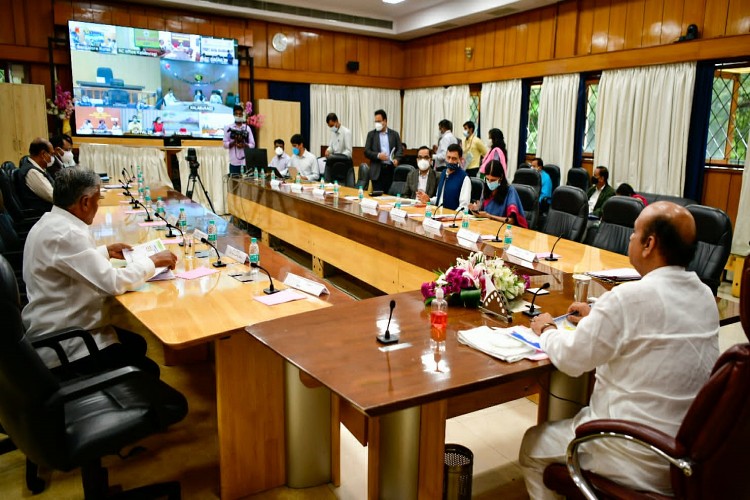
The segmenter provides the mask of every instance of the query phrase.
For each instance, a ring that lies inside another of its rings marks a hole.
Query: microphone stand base
[[[396,334],[389,334],[387,337],[385,333],[382,333],[377,335],[376,339],[379,343],[387,345],[389,344],[398,343],[399,341],[399,336]]]
[[[534,317],[540,315],[541,313],[537,310],[529,311],[531,310],[525,310],[527,311],[522,311],[523,314],[529,317]]]
[[[226,264],[219,261],[212,263],[213,267],[218,268],[226,267]]]
[[[503,240],[499,238],[495,238],[490,241],[494,242],[502,242]]]
[[[558,261],[558,258],[554,257],[544,257],[544,260],[547,261]]]
[[[268,295],[276,293],[280,291],[281,290],[275,289],[267,288],[263,290],[264,293]]]

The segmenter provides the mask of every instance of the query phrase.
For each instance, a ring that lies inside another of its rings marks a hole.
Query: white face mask
[[[61,160],[64,165],[69,166],[75,165],[75,160],[72,151],[65,151],[63,155],[62,156]]]
[[[234,122],[237,124],[242,124],[244,121],[244,117],[240,116],[235,116],[234,118]]]
[[[46,164],[47,167],[51,167],[55,162],[55,157],[53,156],[51,156],[49,161]]]
[[[375,130],[379,132],[383,130],[383,122],[375,122]]]
[[[468,130],[464,130],[463,133],[464,137],[468,138],[470,134]]]
[[[338,127],[334,126],[333,126],[329,128],[332,133],[336,133],[338,131]]]
[[[275,150],[275,154],[278,156],[282,156],[283,154],[283,149],[281,147],[277,147]]]
[[[430,168],[430,164],[429,160],[423,159],[417,161],[418,168],[422,171],[426,171]]]

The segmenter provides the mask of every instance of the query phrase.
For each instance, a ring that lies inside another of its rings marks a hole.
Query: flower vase
[[[62,134],[70,135],[72,131],[71,127],[70,120],[69,118],[62,118]]]

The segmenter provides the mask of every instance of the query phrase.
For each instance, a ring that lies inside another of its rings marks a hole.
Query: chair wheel
[[[27,487],[30,492],[35,495],[41,493],[45,490],[46,486],[45,481],[39,478],[33,478],[27,477],[26,482]]]

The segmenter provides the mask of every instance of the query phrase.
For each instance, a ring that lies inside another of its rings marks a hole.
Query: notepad
[[[146,222],[142,222],[138,223],[138,226],[143,227],[151,227],[166,226],[166,222],[165,222],[161,220],[155,220],[157,221]]]
[[[205,267],[199,267],[189,271],[184,271],[176,275],[176,277],[188,280],[196,279],[202,277],[213,274],[219,271]]]
[[[292,289],[286,289],[273,294],[255,296],[254,299],[266,305],[271,306],[307,298],[307,296]]]

